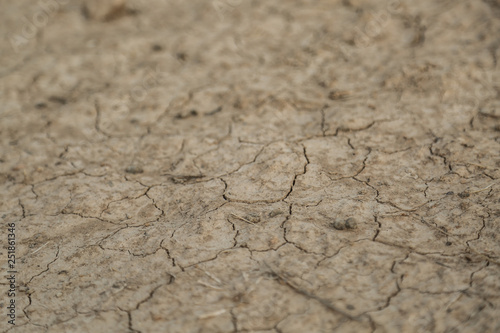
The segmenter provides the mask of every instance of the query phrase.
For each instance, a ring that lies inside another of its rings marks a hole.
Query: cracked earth
[[[256,333],[335,332],[500,332],[500,85],[499,56],[500,6],[499,0],[379,1],[358,0],[328,1],[193,0],[109,1],[48,0],[43,2],[1,0],[0,103],[0,213],[3,227],[15,221],[17,242],[17,325],[7,324],[7,281],[2,279],[0,332],[252,332]],[[7,271],[7,236],[2,230],[2,275]]]

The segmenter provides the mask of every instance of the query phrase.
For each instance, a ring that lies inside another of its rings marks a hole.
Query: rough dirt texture
[[[0,213],[3,225],[15,221],[17,241],[17,326],[7,324],[7,282],[2,280],[0,332],[247,332],[262,333],[315,332],[500,332],[500,74],[499,56],[500,6],[499,0],[447,1],[258,1],[254,0],[138,1],[45,1],[47,8],[34,1],[0,1],[1,52],[0,57]],[[6,237],[2,229],[2,275],[7,271]]]

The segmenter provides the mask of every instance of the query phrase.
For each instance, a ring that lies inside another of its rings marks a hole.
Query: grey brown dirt
[[[94,1],[62,0],[0,0],[0,198],[2,275],[7,272],[7,223],[17,224],[17,325],[7,324],[7,280],[1,280],[0,332],[237,332],[270,333],[321,332],[500,332],[500,70],[500,4],[497,0],[345,1],[177,0]]]

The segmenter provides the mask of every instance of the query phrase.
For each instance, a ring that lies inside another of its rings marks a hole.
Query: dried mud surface
[[[169,0],[88,2],[84,11],[80,1],[61,0],[44,11],[39,2],[0,0],[1,63],[0,72],[0,213],[3,225],[16,222],[17,250],[17,326],[7,324],[7,282],[2,280],[0,332],[243,332],[266,333],[309,332],[500,332],[500,90],[499,56],[500,6],[499,1],[346,1]],[[2,275],[7,269],[6,235],[1,238]]]

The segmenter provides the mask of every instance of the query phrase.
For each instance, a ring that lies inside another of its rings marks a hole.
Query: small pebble
[[[251,213],[247,215],[246,214],[245,219],[253,223],[259,223],[260,221],[260,217],[259,215],[254,213]]]
[[[153,44],[151,48],[152,48],[153,51],[158,52],[163,50],[163,47],[161,45],[157,44]]]
[[[269,212],[268,216],[272,218],[282,214],[283,213],[279,210],[272,210],[274,211]]]
[[[346,228],[345,221],[344,221],[340,219],[336,219],[332,224],[332,227],[335,229],[340,230],[344,230]]]
[[[350,92],[346,91],[335,91],[335,90],[330,92],[328,98],[332,100],[342,100],[347,98],[350,94]]]
[[[355,229],[357,226],[357,222],[355,218],[351,217],[349,218],[345,221],[345,225],[347,229]]]
[[[142,168],[138,166],[132,165],[130,166],[129,166],[124,170],[128,173],[135,174],[139,174],[144,172]]]
[[[84,3],[84,13],[87,18],[102,21],[106,21],[118,16],[125,8],[125,0],[86,0]]]
[[[176,54],[176,56],[179,60],[184,61],[187,59],[187,55],[185,53],[181,52],[180,52]]]
[[[18,287],[18,290],[21,292],[27,292],[29,289],[29,287],[21,285],[21,286]]]
[[[461,198],[468,198],[470,195],[470,193],[466,191],[460,193],[457,195]]]
[[[338,218],[331,224],[331,228],[332,227],[337,230],[354,229],[357,227],[357,220],[354,218],[351,217],[345,220]]]

